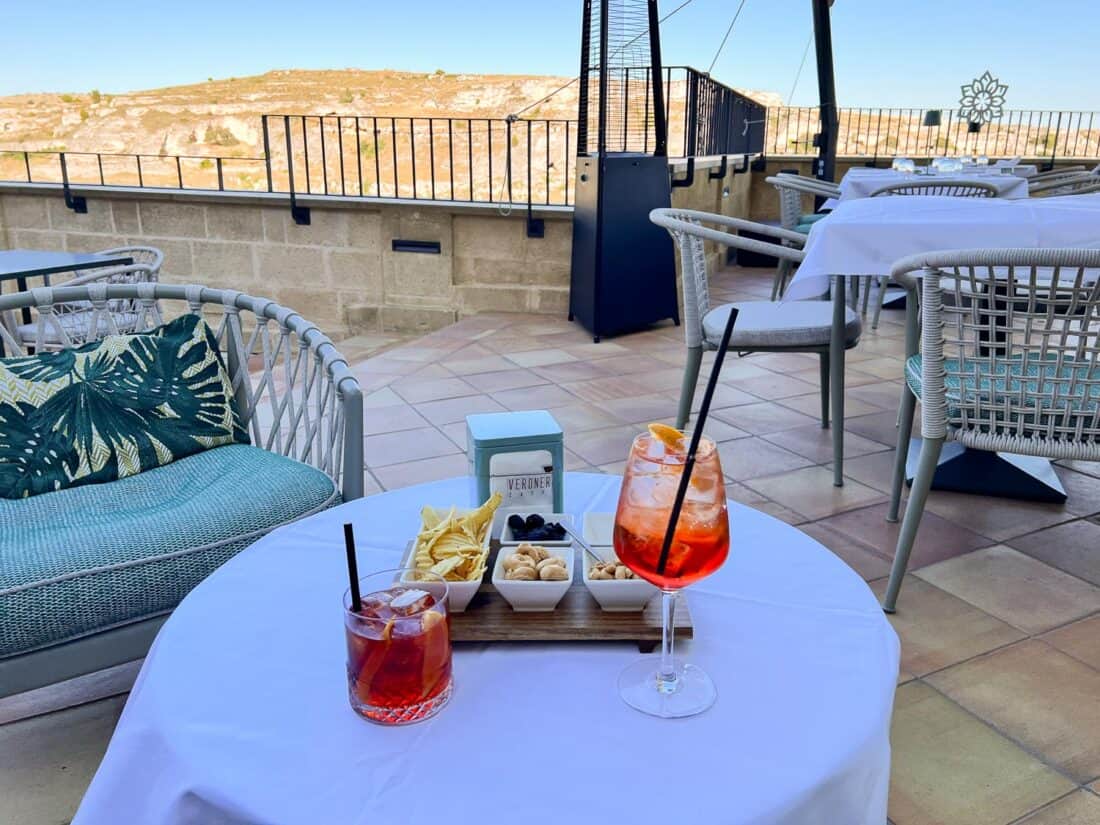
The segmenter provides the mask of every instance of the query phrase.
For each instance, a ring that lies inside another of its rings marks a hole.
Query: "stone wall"
[[[564,315],[568,312],[572,209],[552,208],[534,212],[546,222],[544,238],[527,238],[525,209],[440,203],[421,203],[330,198],[299,198],[311,211],[311,225],[295,225],[283,196],[90,188],[78,190],[87,198],[88,213],[78,215],[65,206],[60,188],[52,185],[0,184],[0,247],[85,251],[135,244],[156,246],[166,253],[161,279],[171,283],[199,283],[263,295],[294,308],[336,337],[381,331],[422,332],[442,327],[462,316],[488,310]],[[751,174],[708,178],[717,162],[698,162],[693,186],[673,189],[673,205],[728,214],[747,215]],[[396,239],[439,242],[440,254],[395,252],[391,245]],[[716,266],[721,256],[716,247],[711,250]]]
[[[527,239],[524,211],[502,215],[494,209],[475,210],[459,206],[349,202],[310,203],[311,225],[296,225],[286,205],[276,205],[268,199],[207,194],[87,191],[87,215],[69,211],[56,187],[36,191],[24,186],[0,188],[0,247],[89,251],[130,244],[152,244],[165,252],[162,280],[173,283],[198,283],[260,294],[292,307],[336,336],[379,331],[419,332],[439,328],[461,316],[489,309],[550,313],[567,312],[571,218],[568,209],[545,214],[545,238]],[[391,242],[396,239],[439,242],[440,254],[394,252]]]

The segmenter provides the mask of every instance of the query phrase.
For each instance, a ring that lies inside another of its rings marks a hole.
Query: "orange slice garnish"
[[[667,449],[677,451],[682,451],[685,449],[684,438],[684,433],[673,427],[662,423],[649,423],[648,430],[651,436],[663,443]]]

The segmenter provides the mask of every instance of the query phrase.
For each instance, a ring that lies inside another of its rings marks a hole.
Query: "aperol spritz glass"
[[[667,529],[685,464],[690,437],[666,427],[635,437],[628,459],[615,518],[613,544],[618,558],[637,575],[662,588],[662,649],[660,659],[644,658],[626,668],[619,677],[620,696],[632,707],[650,715],[668,718],[696,715],[711,707],[718,694],[710,677],[697,666],[675,662],[673,654],[675,608],[678,591],[716,571],[725,562],[729,547],[729,529],[724,482],[716,444],[706,437],[700,439],[690,480],[674,536],[663,564],[661,558]]]

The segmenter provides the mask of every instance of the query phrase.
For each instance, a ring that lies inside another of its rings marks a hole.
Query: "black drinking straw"
[[[361,596],[359,588],[359,584],[353,527],[351,523],[344,523],[344,532],[351,597],[351,610],[357,614],[361,609]]]
[[[656,571],[658,575],[663,575],[666,567],[672,543],[696,458],[696,454],[721,369],[738,313],[736,308],[731,307],[729,316],[708,382],[690,443],[688,453],[671,513]]]

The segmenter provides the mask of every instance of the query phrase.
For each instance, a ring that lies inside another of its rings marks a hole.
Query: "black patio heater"
[[[632,331],[668,318],[679,324],[672,241],[666,232],[648,221],[651,209],[670,206],[670,175],[667,160],[667,135],[665,99],[660,52],[657,0],[583,0],[583,10],[575,200],[573,224],[570,316],[592,333],[596,343],[604,336]]]

